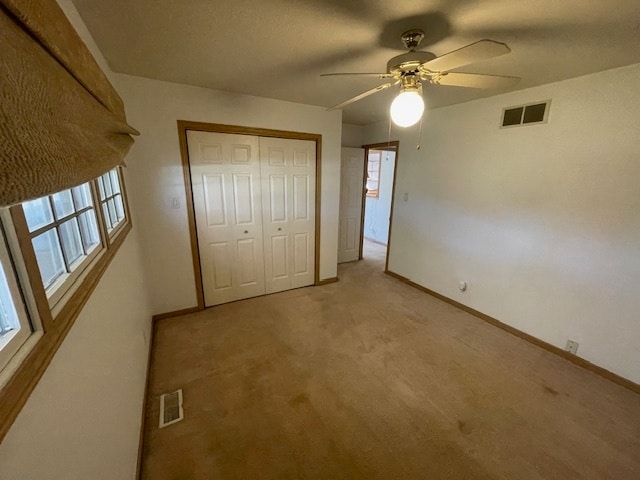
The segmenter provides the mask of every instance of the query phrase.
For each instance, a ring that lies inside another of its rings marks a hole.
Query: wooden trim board
[[[337,277],[326,278],[328,279],[319,280],[316,284],[317,286],[330,284],[335,283],[339,281],[338,277]]]
[[[364,236],[366,237],[363,238],[369,242],[386,247],[388,245],[375,239]]]
[[[199,306],[195,306],[197,307],[192,307],[179,310],[173,311],[157,314],[152,316],[152,322],[156,322],[165,319],[198,312],[204,310]]]
[[[136,479],[142,479],[142,465],[144,449],[144,438],[146,423],[146,414],[149,403],[149,390],[151,366],[155,332],[155,323],[153,319],[150,328],[150,333],[148,351],[144,395],[142,404],[142,408],[140,428],[138,452],[136,472]]]
[[[178,120],[179,138],[179,142],[183,172],[184,183],[186,194],[186,201],[188,225],[190,234],[190,241],[196,288],[197,302],[197,308],[202,311],[205,307],[204,302],[204,292],[202,282],[202,278],[199,255],[197,232],[195,220],[195,212],[193,202],[193,197],[191,177],[189,161],[187,137],[186,132],[189,128],[190,123],[186,122],[183,126]]]
[[[592,363],[584,359],[548,343],[485,314],[416,283],[403,276],[385,269],[385,273],[402,282],[477,317],[507,332],[561,357],[585,369],[636,393],[640,394],[640,385]]]

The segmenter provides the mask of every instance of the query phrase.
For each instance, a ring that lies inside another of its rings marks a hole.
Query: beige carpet
[[[640,479],[640,396],[633,393],[383,274],[384,249],[371,243],[365,251],[366,260],[339,266],[340,283],[296,290],[215,307],[204,312],[157,323],[145,436],[143,475],[144,479],[272,479]],[[158,430],[158,394],[183,387],[185,421]]]

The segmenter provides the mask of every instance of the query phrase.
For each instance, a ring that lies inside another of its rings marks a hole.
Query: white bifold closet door
[[[197,235],[205,302],[209,306],[265,294],[263,241],[260,181],[260,166],[258,137],[195,131],[187,131],[187,137]]]
[[[187,137],[197,235],[205,305],[210,306],[260,295],[313,284],[314,279],[315,225],[315,142],[196,131],[188,131]]]
[[[260,137],[260,147],[265,264],[266,294],[314,284],[315,224],[315,142],[309,141]]]

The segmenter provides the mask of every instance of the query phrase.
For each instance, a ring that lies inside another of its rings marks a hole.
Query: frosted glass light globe
[[[422,116],[424,111],[424,102],[422,97],[418,91],[414,90],[408,90],[400,93],[393,101],[390,108],[390,113],[392,121],[397,125],[401,127],[409,127],[416,124]]]

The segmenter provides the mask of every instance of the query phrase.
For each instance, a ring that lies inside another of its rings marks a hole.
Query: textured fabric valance
[[[54,0],[0,0],[0,143],[0,206],[10,205],[65,189],[85,182],[96,177],[121,163],[133,142],[130,135],[139,133],[126,123],[122,101],[58,5]]]

